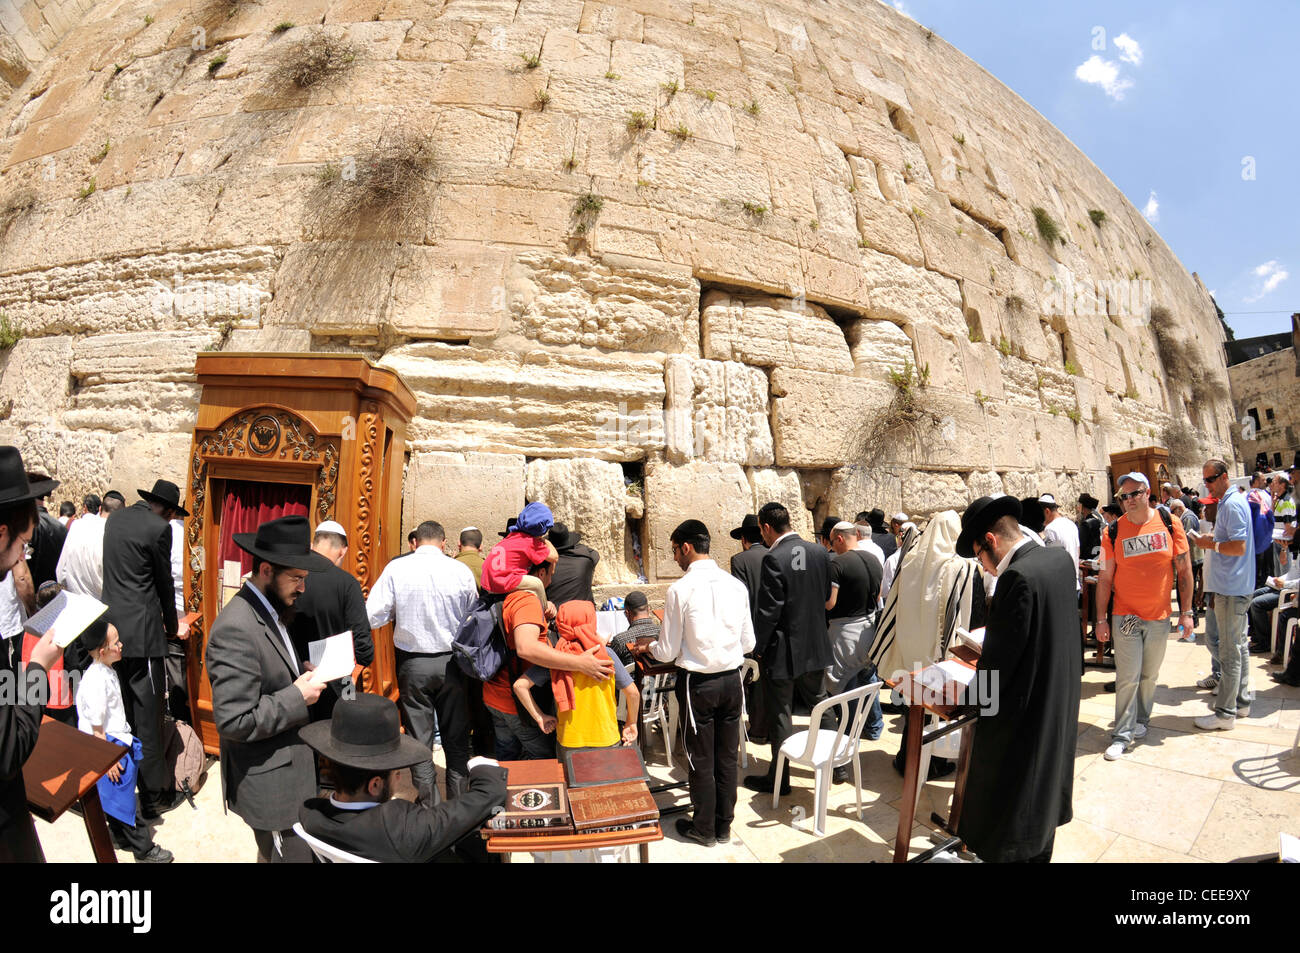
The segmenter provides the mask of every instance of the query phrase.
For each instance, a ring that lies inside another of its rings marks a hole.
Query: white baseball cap
[[[332,520],[327,520],[317,525],[314,533],[332,533],[337,534],[343,537],[346,542],[347,538],[347,533],[341,524]]]

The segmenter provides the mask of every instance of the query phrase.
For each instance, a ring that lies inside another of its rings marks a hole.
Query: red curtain
[[[220,529],[221,546],[219,568],[227,561],[240,560],[241,574],[251,571],[253,557],[235,544],[232,536],[236,533],[255,533],[259,525],[267,521],[290,515],[307,515],[310,504],[310,488],[304,485],[228,480],[225,487],[225,495],[221,506]]]

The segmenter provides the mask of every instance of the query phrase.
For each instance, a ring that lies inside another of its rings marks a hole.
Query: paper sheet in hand
[[[321,680],[330,681],[351,676],[355,666],[353,636],[350,631],[321,640],[308,643],[309,660]]]
[[[24,626],[25,631],[40,636],[50,629],[54,630],[52,638],[55,644],[64,649],[85,630],[90,624],[107,610],[107,605],[88,595],[67,591],[63,591],[44,608],[30,618]]]

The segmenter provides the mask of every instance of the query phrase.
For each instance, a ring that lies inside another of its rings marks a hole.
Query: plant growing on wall
[[[328,86],[338,79],[352,67],[357,60],[358,50],[353,45],[325,34],[315,34],[289,48],[270,73],[269,83],[276,92],[285,92]]]
[[[21,331],[11,320],[6,312],[0,312],[0,351],[6,351],[12,348],[22,337]]]
[[[1063,245],[1067,243],[1059,225],[1054,221],[1046,210],[1038,205],[1031,209],[1034,218],[1036,227],[1040,236],[1049,244],[1059,243]]]

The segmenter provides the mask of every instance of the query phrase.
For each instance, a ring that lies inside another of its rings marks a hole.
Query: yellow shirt
[[[556,740],[558,744],[566,748],[605,747],[618,744],[621,739],[617,721],[617,709],[614,678],[597,681],[573,671],[575,709],[557,714]]]

